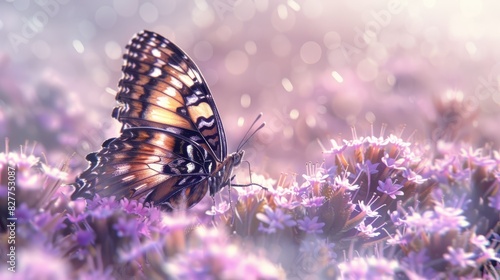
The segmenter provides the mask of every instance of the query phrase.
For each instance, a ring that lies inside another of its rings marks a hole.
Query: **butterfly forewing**
[[[232,168],[239,163],[241,156],[234,162],[234,154],[227,157],[226,140],[221,120],[209,89],[195,64],[182,50],[158,34],[143,30],[131,40],[124,55],[123,75],[119,83],[119,91],[116,98],[120,105],[114,109],[113,116],[123,124],[120,137],[110,139],[104,142],[100,151],[86,156],[91,165],[77,179],[75,192],[72,198],[81,197],[92,198],[95,193],[105,196],[136,198],[145,197],[146,202],[150,202],[168,209],[179,208],[184,204],[189,207],[199,202],[210,188],[211,196],[229,183]]]
[[[153,32],[143,31],[134,37],[127,47],[127,51],[124,57],[123,76],[119,83],[119,92],[116,99],[123,104],[115,109],[113,116],[123,123],[125,127],[132,126],[149,126],[163,128],[179,128],[177,133],[189,137],[193,137],[192,140],[201,145],[208,145],[208,150],[212,152],[220,162],[227,156],[224,130],[212,96],[199,70],[189,57],[170,41]]]

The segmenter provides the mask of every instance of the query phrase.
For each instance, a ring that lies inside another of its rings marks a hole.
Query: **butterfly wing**
[[[222,161],[227,155],[227,147],[225,135],[221,120],[214,101],[206,82],[194,62],[179,48],[165,38],[153,32],[143,31],[135,36],[127,47],[127,51],[124,56],[123,75],[119,83],[119,92],[116,98],[121,105],[115,108],[112,116],[123,123],[123,127],[156,127],[172,131],[189,138],[211,152],[218,161]]]
[[[123,75],[119,83],[119,91],[116,98],[120,105],[113,110],[113,117],[123,123],[121,136],[104,141],[101,151],[87,155],[90,165],[76,180],[77,189],[72,196],[91,198],[96,193],[106,196],[137,198],[146,197],[146,201],[171,209],[184,202],[188,207],[198,203],[208,191],[208,179],[226,157],[227,153],[225,134],[215,103],[206,83],[197,67],[185,53],[172,43],[158,34],[143,30],[132,39],[124,56]]]
[[[93,186],[92,191],[102,196],[115,196],[119,198],[127,197],[134,199],[146,196],[146,202],[152,202],[170,209],[183,202],[189,206],[196,204],[207,193],[207,171],[203,163],[206,157],[206,152],[188,139],[175,134],[154,128],[140,128],[125,128],[120,137],[107,140],[99,152],[90,154],[86,157],[90,162],[90,166],[80,177],[78,183],[89,186]]]

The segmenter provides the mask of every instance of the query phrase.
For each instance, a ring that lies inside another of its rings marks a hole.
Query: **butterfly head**
[[[233,166],[236,166],[240,164],[243,158],[244,154],[244,150],[239,150],[239,151],[232,154],[231,156],[233,160]]]

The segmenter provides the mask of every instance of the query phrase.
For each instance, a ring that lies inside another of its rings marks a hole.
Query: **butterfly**
[[[238,148],[237,152],[227,155],[227,146],[225,132],[215,102],[205,81],[195,63],[177,46],[157,33],[142,30],[134,36],[126,48],[121,78],[116,99],[119,105],[113,109],[112,116],[122,123],[121,136],[105,140],[100,151],[88,154],[89,167],[76,179],[73,199],[80,197],[91,199],[96,194],[103,196],[115,196],[117,200],[123,198],[136,199],[145,198],[145,201],[168,210],[191,207],[199,202],[208,191],[212,197],[223,188],[231,184],[233,168],[241,163],[245,151]]]

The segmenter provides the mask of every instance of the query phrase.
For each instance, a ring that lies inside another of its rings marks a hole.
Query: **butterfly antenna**
[[[261,117],[262,117],[263,113],[259,113],[259,114],[253,122],[249,128],[246,132],[244,136],[243,135],[243,139],[245,139],[249,133],[252,128]]]
[[[253,122],[243,137],[240,143],[237,148],[237,151],[241,150],[241,149],[256,133],[258,131],[264,127],[265,126],[265,122],[264,122],[256,129],[250,134],[249,134],[252,129],[257,122],[262,116],[264,114],[260,113]]]

